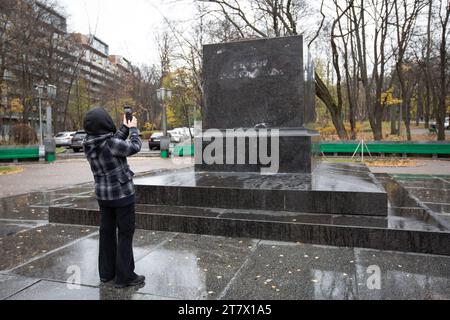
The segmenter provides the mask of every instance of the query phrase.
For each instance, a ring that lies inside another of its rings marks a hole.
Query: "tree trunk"
[[[447,85],[446,69],[447,63],[447,28],[450,16],[450,5],[449,3],[445,9],[446,10],[444,20],[441,19],[442,32],[441,36],[440,53],[440,82],[439,103],[437,117],[438,141],[445,141],[446,139],[445,125],[446,109]]]
[[[349,137],[343,122],[342,111],[337,105],[334,100],[325,84],[318,74],[316,72],[315,76],[316,80],[316,93],[318,97],[325,105],[330,113],[331,117],[332,117],[332,121],[336,129],[338,135],[341,140],[348,140]]]
[[[398,134],[397,125],[397,107],[395,106],[390,106],[390,111],[391,129],[391,135],[396,135]]]
[[[412,140],[410,125],[411,120],[410,103],[409,101],[405,103],[404,111],[405,109],[404,120],[407,136],[407,140],[410,141]]]
[[[417,92],[418,97],[416,118],[416,126],[418,127],[420,124],[421,119],[423,118],[424,112],[423,93],[419,85]]]
[[[433,5],[433,0],[429,0],[429,7],[427,27],[427,40],[426,63],[426,98],[424,114],[425,129],[430,129],[430,116],[431,110],[432,96],[431,98],[432,92],[431,85],[432,85],[430,65],[431,53],[431,25]]]

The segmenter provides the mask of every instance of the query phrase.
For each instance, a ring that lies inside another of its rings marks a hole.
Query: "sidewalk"
[[[35,191],[40,191],[52,188],[70,186],[82,183],[94,181],[88,162],[84,159],[72,159],[70,160],[59,160],[51,164],[41,163],[20,164],[17,166],[24,167],[24,172],[17,174],[0,176],[0,198],[15,195],[23,194]],[[148,171],[164,169],[172,169],[190,166],[190,164],[176,163],[169,159],[167,160],[159,158],[130,158],[129,162],[131,170],[136,173],[148,172]]]

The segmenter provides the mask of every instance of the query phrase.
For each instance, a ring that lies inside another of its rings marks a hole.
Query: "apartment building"
[[[59,93],[54,106],[54,110],[63,110],[67,102],[67,94],[71,94],[72,88],[78,81],[82,80],[86,88],[90,104],[100,103],[106,99],[105,95],[125,76],[131,74],[132,66],[128,60],[120,56],[110,54],[108,44],[95,36],[78,33],[68,33],[66,17],[60,13],[38,1],[30,0],[2,0],[0,4],[0,17],[5,22],[8,18],[7,14],[22,14],[9,8],[19,5],[26,5],[37,12],[36,16],[43,23],[38,26],[43,38],[54,37],[55,43],[62,39],[61,45],[57,44],[53,48],[59,58],[58,61],[48,61],[53,66],[46,68],[31,66],[27,69],[32,73],[33,81],[44,83],[52,81],[58,82],[53,84],[58,85]],[[17,76],[19,67],[10,63],[6,68],[1,68],[0,76],[2,85],[0,92],[0,120],[1,128],[0,136],[7,136],[11,125],[18,122],[21,116],[5,112],[13,99],[20,95],[12,89],[17,87]],[[30,125],[36,126],[37,115],[35,111],[28,116]],[[37,53],[34,59],[49,59],[49,53],[43,51]],[[3,35],[0,24],[0,41]],[[2,58],[0,54],[0,68],[2,65]],[[55,117],[62,116],[55,111]],[[4,47],[2,52],[9,53]]]

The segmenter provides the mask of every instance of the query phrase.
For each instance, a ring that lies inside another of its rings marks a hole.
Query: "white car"
[[[183,141],[183,135],[178,132],[179,131],[172,130],[171,131],[167,131],[167,132],[170,136],[170,141],[176,143],[181,143],[179,142]]]
[[[186,139],[192,139],[190,138],[195,136],[195,129],[193,128],[189,128],[185,127],[187,128],[183,128],[185,136],[188,138]]]
[[[169,133],[171,137],[171,141],[174,143],[179,143],[183,142],[187,138],[184,130],[179,128],[175,129],[167,132]]]
[[[61,132],[57,134],[54,139],[55,141],[56,147],[70,147],[71,145],[73,136],[77,133],[75,132]]]
[[[445,119],[444,126],[446,130],[450,130],[450,117],[446,117]],[[437,129],[437,125],[436,121],[432,123],[431,126],[432,129]]]

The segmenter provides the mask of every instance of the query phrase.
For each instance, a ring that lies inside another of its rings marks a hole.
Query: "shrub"
[[[330,136],[337,135],[337,132],[334,126],[332,125],[330,125],[322,128],[318,128],[319,133],[323,136]],[[356,133],[358,134],[362,132],[363,126],[362,124],[358,123],[357,122],[355,129]],[[345,124],[346,131],[349,133],[351,132],[351,127],[349,124]]]
[[[26,124],[17,124],[19,125],[14,125],[11,130],[11,137],[15,144],[26,145],[33,144],[37,143],[38,138],[36,133],[32,127]]]
[[[151,135],[156,132],[154,131],[142,131],[140,134],[141,138],[145,140],[146,140],[150,139]]]

